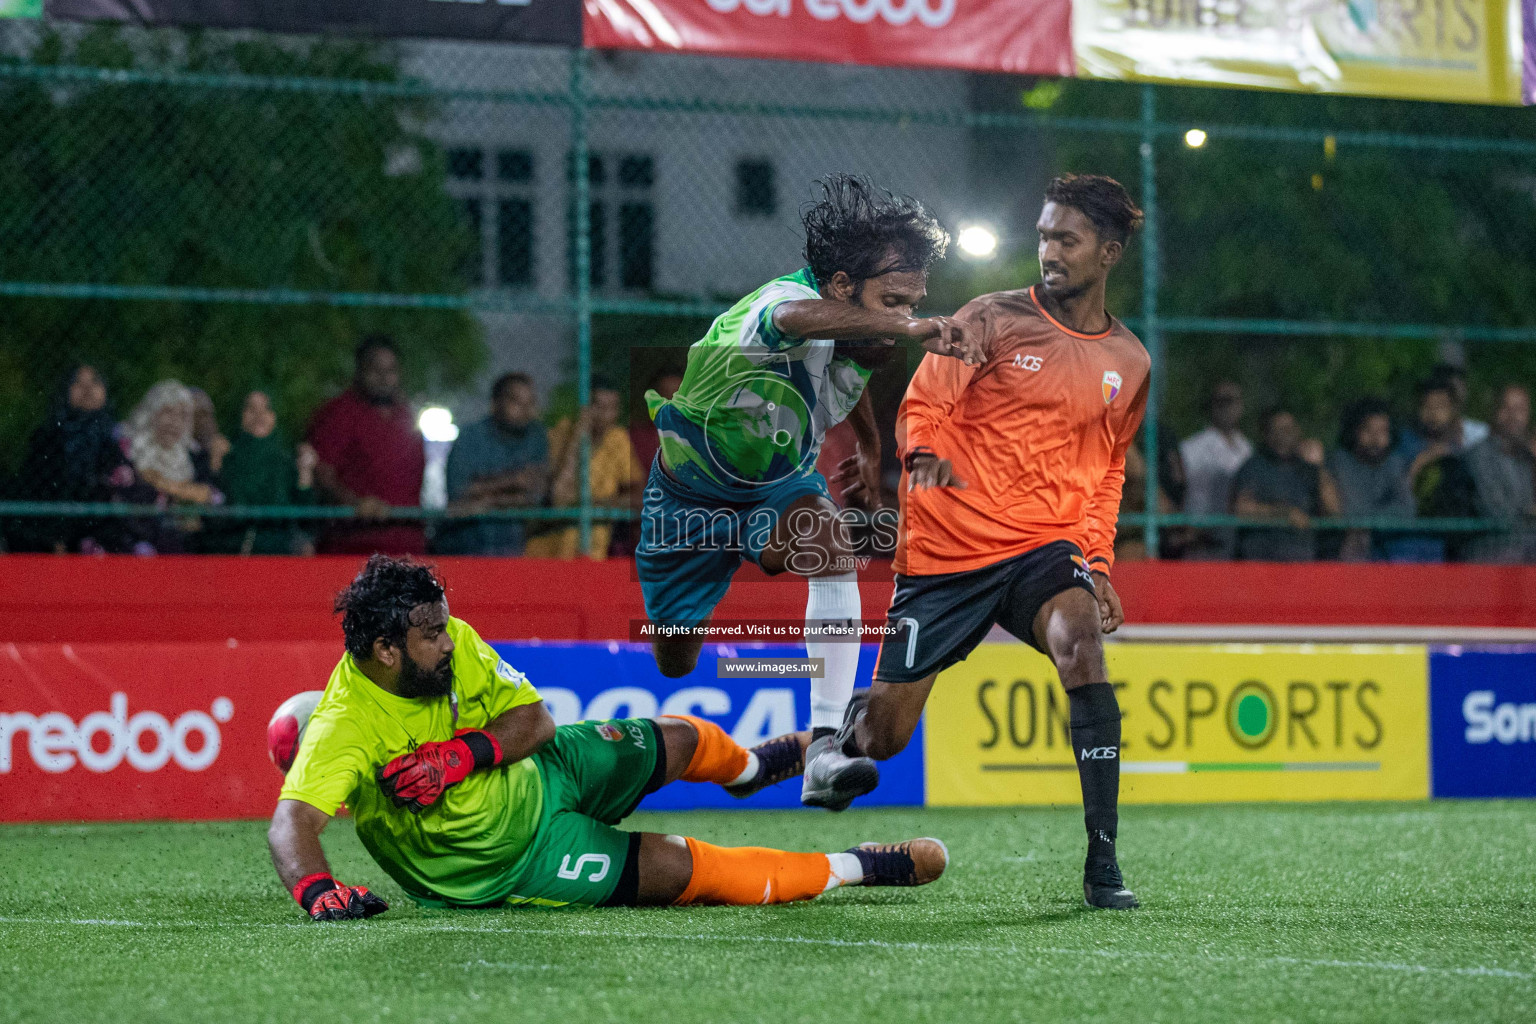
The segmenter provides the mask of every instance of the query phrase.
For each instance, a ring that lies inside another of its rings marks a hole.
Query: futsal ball
[[[323,691],[307,691],[291,697],[282,703],[273,715],[267,728],[267,740],[269,755],[275,766],[285,775],[294,762],[310,717],[323,695]]]

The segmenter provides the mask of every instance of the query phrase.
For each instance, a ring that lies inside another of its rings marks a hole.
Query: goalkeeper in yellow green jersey
[[[463,621],[450,617],[443,583],[428,566],[375,554],[336,602],[347,647],[308,723],[279,799],[268,836],[273,863],[284,886],[315,921],[370,917],[388,908],[367,886],[345,886],[332,877],[319,837],[343,803],[352,811],[358,836],[375,861],[417,902],[428,906],[767,904],[809,899],[843,885],[919,885],[935,880],[947,866],[948,853],[937,839],[862,845],[840,853],[797,853],[758,848],[722,848],[690,838],[615,829],[645,795],[677,779],[716,783],[741,796],[801,772],[808,733],[792,734],[747,751],[711,722],[688,716],[584,722],[557,728],[532,684],[508,664]]]

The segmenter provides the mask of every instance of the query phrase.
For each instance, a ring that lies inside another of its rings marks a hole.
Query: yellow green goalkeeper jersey
[[[446,630],[453,641],[453,694],[442,698],[406,699],[388,693],[370,681],[347,654],[339,661],[309,722],[279,798],[299,800],[333,816],[344,802],[354,817],[357,834],[373,858],[410,896],[462,904],[492,903],[504,899],[511,870],[527,848],[539,822],[543,798],[539,769],[532,758],[472,773],[418,815],[397,807],[379,789],[376,770],[425,742],[450,740],[457,729],[482,728],[508,710],[542,700],[535,688],[462,621],[451,617]]]

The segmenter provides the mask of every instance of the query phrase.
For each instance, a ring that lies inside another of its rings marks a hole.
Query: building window
[[[475,240],[472,253],[466,254],[462,272],[470,287],[497,288],[528,288],[536,285],[535,210],[536,167],[533,152],[521,149],[503,149],[492,152],[475,147],[452,147],[447,149],[448,190],[460,201]],[[494,165],[494,176],[487,173]]]
[[[632,153],[610,154],[589,154],[590,282],[594,290],[616,286],[620,290],[646,291],[654,287],[654,215],[653,191],[656,175],[653,155]],[[575,281],[574,215],[568,227],[572,241],[569,280]]]
[[[511,184],[527,184],[533,181],[533,157],[530,152],[523,150],[502,150],[497,155],[498,178],[501,182]]]
[[[528,198],[501,200],[498,205],[497,238],[497,278],[500,285],[512,287],[527,287],[533,284],[534,251],[533,244],[533,205]]]
[[[483,217],[481,200],[474,198],[458,200],[465,219],[466,229],[470,236],[471,243],[464,252],[459,267],[459,277],[468,287],[476,287],[480,285],[484,273],[483,260]]]
[[[619,259],[621,286],[627,289],[649,290],[653,285],[653,205],[649,202],[626,202],[619,207]]]
[[[450,178],[463,181],[478,181],[484,178],[484,152],[476,148],[452,148],[447,151],[447,167]]]
[[[736,164],[736,211],[738,215],[750,217],[771,217],[776,213],[777,205],[774,166],[770,161],[759,159],[743,159]]]

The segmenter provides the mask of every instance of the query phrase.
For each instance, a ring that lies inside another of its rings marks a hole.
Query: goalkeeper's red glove
[[[328,873],[321,872],[309,875],[299,881],[292,890],[293,897],[315,921],[330,921],[371,917],[388,910],[388,904],[364,886],[342,886]]]
[[[412,753],[394,759],[377,772],[378,781],[384,792],[396,805],[417,813],[437,800],[447,788],[461,781],[477,768],[491,767],[500,762],[503,753],[498,742],[489,732],[467,729],[459,731],[451,741],[421,743]]]

